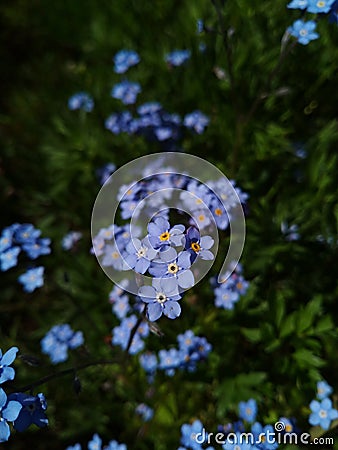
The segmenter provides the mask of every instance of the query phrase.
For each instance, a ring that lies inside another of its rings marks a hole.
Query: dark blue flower
[[[115,85],[114,86],[111,92],[111,96],[114,98],[121,100],[123,104],[134,104],[136,100],[137,96],[141,91],[141,88],[139,84],[135,82],[130,82],[126,80],[122,81],[122,82]]]
[[[34,424],[41,428],[48,425],[48,420],[45,413],[47,406],[44,395],[40,393],[36,396],[34,396],[22,393],[13,393],[8,396],[8,400],[13,400],[20,403],[22,407],[18,416],[13,425],[16,430],[20,432],[24,431],[32,424]]]
[[[191,53],[190,50],[175,50],[165,55],[165,60],[169,65],[174,66],[179,66],[186,62],[190,57]]]

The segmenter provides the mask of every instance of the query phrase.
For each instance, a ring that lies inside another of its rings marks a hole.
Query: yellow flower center
[[[326,2],[324,1],[318,1],[317,3],[317,7],[324,7]]]
[[[163,241],[168,241],[170,237],[170,233],[167,231],[163,233],[160,236],[160,240]]]
[[[215,211],[215,213],[217,216],[221,216],[222,214],[222,210],[220,208],[216,208]]]
[[[170,263],[168,266],[168,272],[172,274],[176,274],[178,272],[179,268],[177,264],[175,263]]]
[[[199,252],[201,248],[199,244],[195,242],[196,243],[191,243],[191,248],[194,252],[198,253],[196,252]]]
[[[118,259],[119,257],[119,253],[117,252],[113,252],[112,255],[113,260],[114,259]]]
[[[291,432],[292,430],[292,426],[289,424],[288,423],[285,427],[285,431],[287,432]]]

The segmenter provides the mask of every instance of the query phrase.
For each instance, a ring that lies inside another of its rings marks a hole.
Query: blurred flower
[[[147,405],[143,403],[142,403],[138,405],[135,410],[136,414],[140,415],[141,416],[143,421],[146,422],[150,421],[152,418],[154,414],[154,412],[152,408],[151,408]]]
[[[94,106],[94,102],[92,98],[88,93],[84,92],[78,92],[69,98],[68,103],[68,108],[71,110],[82,110],[86,112],[90,112],[93,110]]]
[[[84,340],[82,331],[74,332],[71,328],[69,324],[59,324],[52,327],[44,337],[41,341],[41,349],[43,353],[48,354],[53,364],[55,364],[66,361],[68,357],[68,349],[74,349],[80,346],[84,343]]]
[[[18,280],[23,286],[24,291],[29,293],[33,292],[36,288],[41,287],[43,286],[44,282],[43,276],[44,272],[44,267],[40,266],[40,267],[33,268],[28,270],[23,274],[19,276]]]
[[[63,249],[65,250],[69,250],[73,248],[74,246],[82,237],[83,236],[81,232],[71,231],[65,235],[62,240],[61,244]]]
[[[187,128],[192,129],[198,134],[202,134],[205,128],[209,123],[209,118],[199,110],[196,110],[184,116],[184,124]]]
[[[332,395],[331,394],[333,390],[331,386],[324,380],[317,382],[317,397],[321,400],[322,400],[330,395]]]
[[[174,51],[165,55],[165,60],[169,65],[174,66],[180,66],[190,58],[191,54],[190,50],[174,50]]]
[[[114,85],[111,92],[111,96],[114,98],[121,100],[123,104],[134,104],[136,100],[137,96],[141,91],[141,88],[139,84],[134,82],[130,82],[126,80]]]
[[[257,410],[257,404],[255,400],[250,398],[247,402],[243,402],[243,401],[239,403],[239,417],[244,420],[245,420],[250,423],[254,422],[256,418]]]
[[[140,58],[138,54],[134,51],[132,50],[123,49],[116,53],[113,59],[114,63],[114,70],[115,72],[120,74],[124,73],[131,67],[139,63],[140,62]]]

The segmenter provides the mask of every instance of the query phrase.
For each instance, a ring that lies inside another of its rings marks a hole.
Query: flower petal
[[[157,302],[156,302],[148,305],[147,314],[149,320],[153,322],[160,318],[162,316],[162,312],[163,310],[161,304],[160,304]]]
[[[151,286],[143,286],[139,288],[138,294],[144,302],[152,302],[154,301],[156,297],[156,293],[155,289]]]
[[[181,308],[179,304],[175,301],[167,301],[164,305],[164,313],[168,318],[173,319],[177,318],[181,313]]]
[[[12,347],[4,354],[1,360],[1,364],[4,365],[8,366],[9,365],[15,360],[16,356],[16,353],[20,350],[16,347]]]
[[[0,442],[4,442],[9,440],[8,439],[10,435],[10,430],[8,425],[6,421],[0,421]]]
[[[22,408],[22,404],[16,401],[9,401],[6,407],[2,411],[2,416],[5,420],[9,421],[13,422],[12,421],[16,420]]]
[[[178,285],[184,289],[186,289],[191,288],[194,284],[195,282],[193,274],[190,270],[186,270],[184,271],[178,275]]]

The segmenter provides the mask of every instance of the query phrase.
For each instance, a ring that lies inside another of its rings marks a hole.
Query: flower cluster
[[[0,269],[5,272],[18,264],[18,257],[20,253],[24,253],[29,259],[34,260],[43,255],[51,254],[50,238],[40,238],[41,230],[37,229],[31,224],[21,224],[15,223],[10,226],[3,229],[0,239]],[[27,292],[33,292],[37,287],[41,287],[44,283],[43,278],[44,268],[42,266],[34,268],[29,268],[26,272],[19,276],[18,281],[23,285],[23,289]]]
[[[83,334],[81,331],[74,332],[68,324],[60,324],[53,326],[43,338],[41,341],[41,348],[43,353],[48,354],[53,364],[55,364],[66,361],[68,358],[68,349],[74,349],[80,346],[84,343],[84,339]]]
[[[139,56],[135,51],[126,49],[123,49],[118,52],[115,55],[113,59],[114,65],[114,71],[119,74],[125,73],[129,68],[136,65],[140,62],[140,58]]]
[[[154,412],[152,408],[151,408],[147,405],[143,403],[142,403],[138,405],[135,410],[135,413],[141,417],[144,422],[147,422],[151,420],[154,414]]]
[[[4,442],[8,440],[11,432],[10,427],[8,422],[12,422],[14,429],[20,432],[25,431],[32,423],[42,428],[49,423],[45,413],[47,406],[43,393],[39,393],[37,396],[29,395],[22,393],[11,393],[8,397],[2,387],[0,389],[0,442]],[[0,384],[2,385],[7,381],[13,380],[15,376],[15,370],[11,365],[15,360],[18,349],[17,347],[11,347],[4,355],[0,349]]]
[[[286,6],[291,9],[297,9],[314,14],[328,14],[331,22],[337,23],[338,2],[334,0],[293,0]],[[313,20],[305,21],[301,19],[297,19],[287,31],[298,40],[297,41],[305,46],[311,41],[319,38],[319,34],[315,31],[316,27],[316,22]]]
[[[185,370],[191,372],[196,371],[197,363],[206,359],[211,350],[211,346],[204,337],[195,336],[191,330],[187,330],[185,333],[178,335],[177,339],[178,343],[178,348],[172,348],[168,350],[160,350],[157,357],[156,354],[149,352],[140,355],[140,364],[148,375],[152,378],[156,371],[157,370],[163,370],[167,376],[173,376],[178,369]]]
[[[191,51],[187,49],[183,50],[175,50],[165,55],[165,59],[166,63],[170,66],[176,66],[174,67],[180,66],[186,62],[190,57],[191,55]]]
[[[191,130],[198,134],[202,134],[209,123],[209,118],[199,110],[194,111],[185,115],[183,119],[177,114],[167,112],[158,102],[149,102],[140,105],[137,109],[137,115],[135,116],[128,110],[112,114],[105,120],[105,127],[114,134],[126,133],[132,135],[141,135],[150,141],[155,141],[165,143],[174,143],[180,140],[183,134],[183,128]],[[136,95],[134,99],[136,102]]]
[[[220,284],[216,282],[215,278],[211,278],[211,283],[214,288],[215,298],[215,306],[219,308],[223,308],[229,310],[234,309],[234,304],[239,301],[241,295],[245,295],[249,286],[249,282],[245,280],[242,274],[242,267],[239,263],[236,267],[234,272],[225,281]]]
[[[333,420],[338,419],[338,410],[332,407],[332,402],[329,396],[332,392],[332,388],[325,380],[317,382],[317,396],[318,400],[312,400],[310,404],[311,413],[309,417],[309,423],[314,426],[318,425],[324,430],[328,430]]]
[[[103,447],[102,446],[102,440],[100,436],[96,433],[95,433],[92,438],[88,443],[87,449],[90,450],[127,450],[127,446],[125,444],[121,444],[119,443],[115,440],[111,440],[108,444]],[[68,450],[82,450],[82,446],[78,443],[74,444],[76,445],[69,446],[65,449]]]
[[[94,101],[90,95],[88,93],[84,92],[78,92],[71,96],[68,101],[68,108],[71,110],[82,110],[86,112],[90,112],[93,110],[94,106]]]

